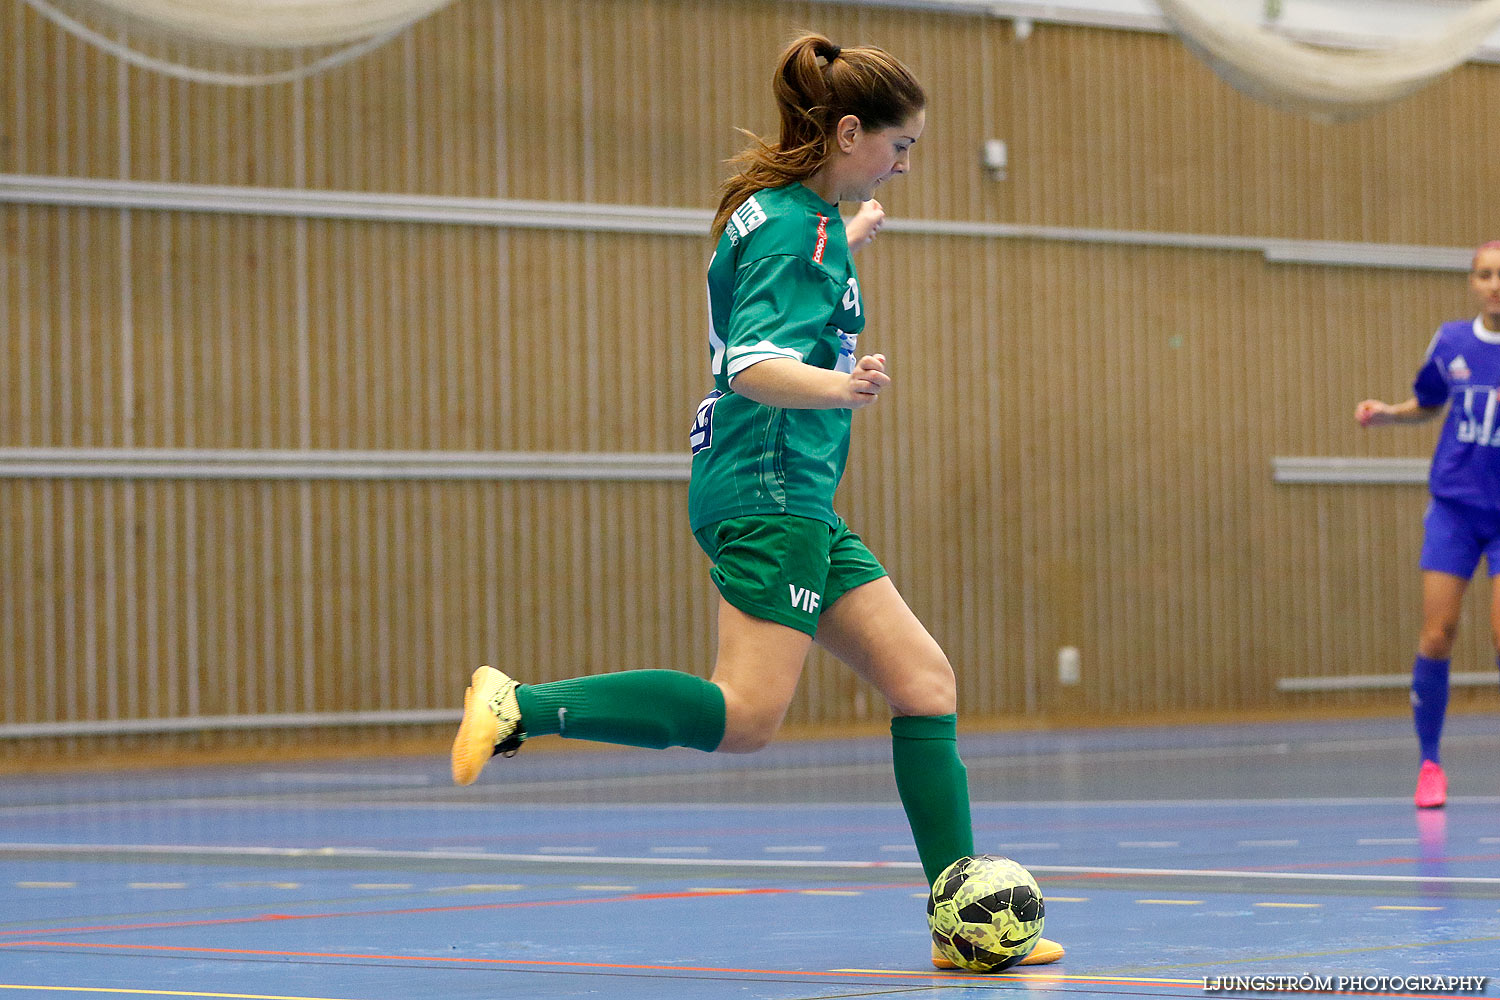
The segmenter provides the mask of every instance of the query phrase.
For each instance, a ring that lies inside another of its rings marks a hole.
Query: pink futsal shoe
[[[1419,808],[1430,809],[1443,807],[1446,803],[1447,785],[1446,776],[1441,766],[1434,761],[1426,760],[1421,766],[1414,796],[1415,805]]]
[[[1018,966],[1051,964],[1060,961],[1065,955],[1065,949],[1057,942],[1044,938],[1039,938],[1031,951],[1017,963]],[[934,943],[932,947],[931,960],[934,967],[943,970],[958,969],[957,965],[943,956]]]

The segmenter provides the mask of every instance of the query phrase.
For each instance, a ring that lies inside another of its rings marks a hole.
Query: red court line
[[[710,898],[726,896],[798,894],[803,888],[736,888],[712,891],[681,891],[570,899],[539,900],[395,909],[384,909],[306,914],[267,913],[246,917],[231,917],[196,920],[0,931],[0,937],[73,934],[248,924],[282,921],[443,913],[661,900]],[[830,887],[834,890],[851,889],[880,889],[917,887],[917,882],[908,886],[876,886]],[[0,948],[9,943],[0,940]]]
[[[0,943],[0,947],[24,946],[178,952],[204,954],[431,963],[518,966],[537,966],[551,968],[640,972],[680,972],[807,977],[824,976],[859,979],[921,979],[942,982],[1003,982],[1139,986],[1146,985],[1191,988],[1194,993],[1201,992],[1202,980],[1164,979],[1077,975],[1057,973],[1010,972],[968,975],[950,971],[936,972],[801,970],[555,961],[514,959],[309,952],[277,950],[71,942],[27,941]],[[1452,995],[1405,993],[1337,993],[1343,995],[1370,997],[1398,997],[1410,1000],[1474,1000],[1475,994]]]
[[[167,952],[240,956],[334,959],[482,965],[535,966],[550,968],[793,976],[830,976],[859,979],[929,979],[943,982],[962,981],[1037,981],[1123,985],[1157,985],[1191,987],[1201,992],[1201,980],[1156,979],[1038,973],[1017,973],[965,974],[947,971],[937,972],[802,970],[582,962],[441,956],[367,954],[210,947],[32,940],[0,943],[0,947],[45,947]],[[1437,1000],[1474,1000],[1470,997],[1444,997]],[[1422,995],[1404,994],[1414,998]]]
[[[799,889],[738,889],[731,892],[687,892],[636,894],[621,896],[555,900],[543,900],[431,907],[304,914],[268,913],[250,917],[225,918],[185,921],[106,925],[50,929],[38,929],[0,932],[0,937],[33,934],[63,934],[246,924],[279,921],[308,920],[353,917],[367,917],[542,907],[684,898],[703,898],[724,895],[743,895],[793,893]],[[10,942],[0,942],[2,947]]]

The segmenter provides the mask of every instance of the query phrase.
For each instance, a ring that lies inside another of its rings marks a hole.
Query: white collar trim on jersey
[[[1482,315],[1476,317],[1473,323],[1473,331],[1476,337],[1483,342],[1496,345],[1500,345],[1500,332],[1493,332],[1487,329],[1484,324]]]

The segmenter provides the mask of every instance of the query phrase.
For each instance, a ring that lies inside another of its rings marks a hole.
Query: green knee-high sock
[[[953,860],[974,854],[974,846],[966,769],[957,753],[956,714],[937,716],[892,718],[893,760],[896,782],[925,874],[929,885]]]
[[[674,670],[642,669],[521,686],[516,691],[524,731],[528,737],[555,734],[570,738],[658,749],[673,746],[683,746],[713,752],[723,739],[727,719],[722,689],[706,680]]]

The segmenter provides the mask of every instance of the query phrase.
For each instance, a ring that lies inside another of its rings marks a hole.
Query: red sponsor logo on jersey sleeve
[[[817,237],[812,259],[816,263],[822,263],[828,236],[827,226],[828,218],[820,213],[818,216]]]

